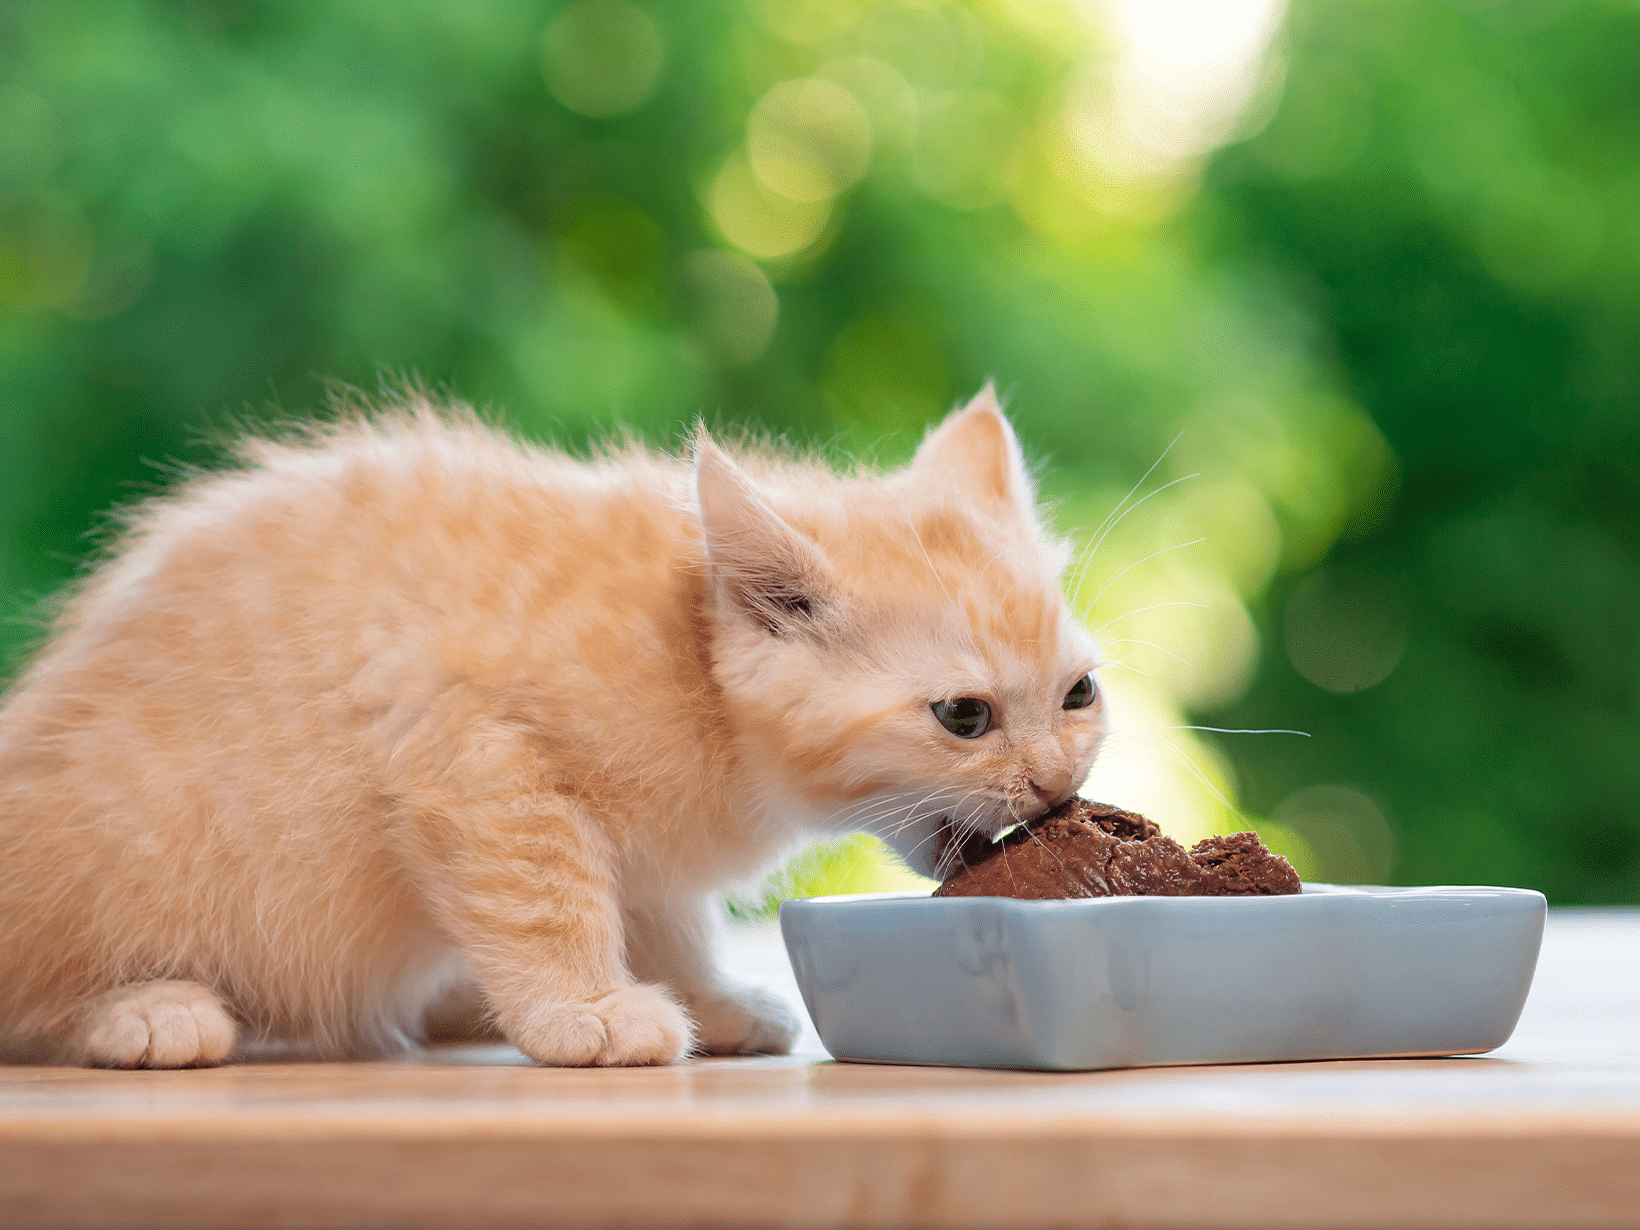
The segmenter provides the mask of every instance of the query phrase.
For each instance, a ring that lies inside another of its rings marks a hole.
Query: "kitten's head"
[[[734,721],[773,802],[813,828],[876,831],[924,875],[941,873],[960,839],[1030,819],[1071,794],[1087,775],[1107,727],[1094,642],[1069,611],[1058,582],[1069,551],[1044,533],[1016,438],[989,387],[930,434],[908,468],[893,475],[841,478],[819,468],[732,461],[702,435],[695,446],[697,489],[710,578],[714,671]]]

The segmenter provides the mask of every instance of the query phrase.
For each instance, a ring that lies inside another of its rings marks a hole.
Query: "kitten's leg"
[[[707,1054],[788,1054],[798,1031],[798,1021],[783,1001],[762,989],[740,985],[727,980],[717,969],[712,954],[720,928],[717,901],[707,899],[682,902],[670,900],[627,907],[627,957],[637,977],[667,983],[682,997],[697,1027],[697,1049]]]
[[[623,961],[624,938],[616,898],[612,852],[597,821],[577,802],[560,796],[508,792],[518,781],[502,771],[485,784],[501,797],[468,797],[460,803],[445,803],[425,834],[435,847],[440,911],[462,946],[499,1026],[512,1043],[542,1064],[618,1066],[674,1062],[690,1051],[693,1036],[688,1017],[663,987],[635,984]]]
[[[82,1065],[121,1068],[182,1068],[218,1065],[230,1054],[236,1042],[237,1026],[215,994],[203,985],[187,981],[153,981],[121,986],[91,1001],[83,1010],[72,1038],[68,1060]]]

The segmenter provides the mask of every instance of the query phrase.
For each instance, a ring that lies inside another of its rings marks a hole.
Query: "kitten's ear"
[[[722,581],[736,605],[774,635],[810,629],[834,590],[832,570],[819,545],[786,522],[762,499],[744,472],[701,431],[695,437],[693,451],[700,517],[712,573]]]
[[[910,468],[921,484],[960,498],[996,501],[1028,520],[1034,519],[1034,491],[1017,438],[1000,407],[993,384],[988,382],[976,396],[931,431],[918,450]]]

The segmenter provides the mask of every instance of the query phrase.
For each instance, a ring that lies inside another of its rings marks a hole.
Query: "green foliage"
[[[1561,901],[1607,902],[1640,900],[1640,624],[1640,233],[1633,207],[1640,194],[1640,11],[1621,3],[1401,4],[1354,0],[1298,6],[1285,102],[1266,132],[1217,159],[1203,207],[1223,261],[1276,271],[1327,340],[1338,381],[1372,416],[1401,462],[1401,493],[1382,526],[1333,552],[1330,575],[1371,579],[1403,615],[1405,655],[1382,683],[1350,695],[1317,688],[1272,654],[1251,695],[1223,715],[1227,724],[1297,724],[1316,736],[1300,749],[1237,745],[1248,804],[1266,808],[1310,780],[1342,779],[1367,785],[1398,824],[1397,878],[1411,882],[1467,880],[1535,885]],[[1292,580],[1279,583],[1263,610],[1272,639],[1307,635]]]
[[[198,441],[226,420],[316,412],[329,379],[366,387],[407,372],[571,447],[621,427],[669,444],[698,416],[892,461],[907,454],[925,424],[990,376],[998,377],[1067,533],[1089,548],[1105,515],[1180,433],[1151,486],[1200,472],[1120,521],[1070,588],[1122,663],[1108,676],[1129,732],[1093,786],[1156,812],[1181,837],[1236,825],[1235,787],[1316,875],[1531,884],[1565,901],[1640,899],[1637,793],[1637,369],[1640,117],[1632,90],[1640,21],[1630,5],[1306,3],[1294,9],[1285,94],[1267,129],[1216,156],[1194,198],[1192,164],[1125,179],[1089,162],[1064,117],[1103,62],[1101,35],[1052,3],[780,0],[663,5],[342,0],[322,7],[210,3],[11,6],[0,28],[0,602],[16,616],[73,572],[97,513],[162,478],[147,461],[211,459]],[[1221,726],[1302,727],[1316,736],[1192,743],[1180,706]],[[855,842],[800,873],[837,891],[881,853]],[[1150,748],[1164,773],[1123,768],[1128,747]]]
[[[887,892],[929,892],[933,883],[910,872],[880,841],[860,833],[845,838],[815,844],[801,853],[754,892],[731,900],[730,911],[740,917],[773,917],[781,901],[796,897]]]

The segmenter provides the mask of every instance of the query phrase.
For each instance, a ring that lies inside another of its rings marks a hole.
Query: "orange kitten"
[[[905,471],[841,477],[817,465],[727,454],[700,434],[691,464],[634,451],[589,464],[520,444],[464,416],[417,401],[291,442],[249,441],[239,470],[195,478],[135,512],[120,546],[66,602],[47,643],[0,708],[0,1057],[156,1068],[221,1062],[246,1038],[308,1040],[326,1055],[379,1054],[420,1034],[429,1004],[463,977],[477,979],[495,1026],[542,1064],[662,1064],[688,1054],[787,1050],[795,1024],[779,1002],[724,980],[710,959],[716,891],[754,875],[803,839],[861,829],[879,832],[919,870],[933,873],[958,837],[1036,816],[1083,780],[1105,729],[1093,644],[1068,611],[1057,583],[1066,553],[1042,531],[1016,441],[989,388],[930,435]]]

